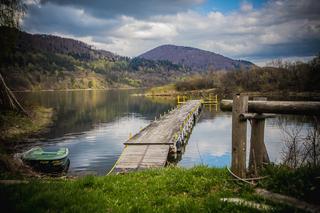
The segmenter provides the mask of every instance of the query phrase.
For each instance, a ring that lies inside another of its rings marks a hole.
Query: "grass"
[[[42,130],[52,123],[53,111],[51,108],[47,108],[38,106],[35,106],[27,110],[32,114],[27,116],[21,114],[13,111],[6,111],[0,113],[0,140],[8,142],[18,141]]]
[[[175,95],[177,92],[175,88],[175,85],[173,84],[168,84],[166,85],[155,87],[152,88],[147,91],[146,90],[146,95],[154,96],[155,95]]]
[[[306,167],[302,167],[295,170],[284,166],[280,166],[270,165],[263,170],[263,174],[270,177],[260,182],[260,187],[262,187],[277,193],[283,194],[295,197],[301,200],[304,200],[310,203],[316,204],[320,203],[320,167],[316,168]]]
[[[246,185],[239,184],[232,180],[226,169],[221,169],[202,167],[195,167],[191,169],[173,168],[169,168],[150,170],[121,175],[113,175],[101,177],[88,176],[74,180],[59,180],[55,179],[43,180],[34,180],[27,184],[13,185],[0,185],[0,196],[1,206],[9,212],[257,212],[258,210],[247,207],[222,202],[219,198],[230,197],[239,197],[248,200],[255,201],[271,205],[275,212],[295,211],[287,206],[270,203],[258,197],[253,194],[253,189]]]
[[[209,94],[216,93],[216,89],[202,89],[190,90],[186,90],[180,91],[176,89],[176,84],[167,84],[167,85],[156,87],[154,87],[145,92],[145,95],[148,96],[154,97],[155,96],[160,96],[175,97],[179,95],[183,95],[196,97],[200,98],[201,97],[207,97]]]

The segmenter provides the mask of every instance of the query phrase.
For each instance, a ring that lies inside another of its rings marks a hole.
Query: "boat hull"
[[[27,164],[36,170],[41,172],[50,173],[65,172],[67,171],[69,167],[70,161],[68,157],[66,157],[61,159],[55,160],[24,160],[26,164]]]

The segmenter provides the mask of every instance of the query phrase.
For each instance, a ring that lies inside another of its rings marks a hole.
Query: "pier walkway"
[[[176,152],[180,151],[181,146],[186,142],[198,115],[201,109],[201,100],[190,100],[157,119],[152,122],[138,133],[124,143],[125,147],[121,155],[111,171],[115,173],[120,173],[148,168],[164,167],[166,164],[169,151],[170,152]]]

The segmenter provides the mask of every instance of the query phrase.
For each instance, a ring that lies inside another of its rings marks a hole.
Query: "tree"
[[[2,51],[0,51],[0,58],[1,62],[10,55],[13,51],[15,47],[17,36],[19,27],[20,29],[20,21],[25,12],[26,7],[22,0],[0,0],[0,44]]]
[[[3,62],[14,50],[16,43],[16,38],[17,28],[19,28],[19,22],[24,13],[25,9],[25,4],[20,0],[0,0],[0,24],[1,30],[0,45],[2,49],[0,52],[0,62]],[[17,100],[13,93],[7,86],[1,72],[0,73],[0,110],[14,110],[22,113],[27,114],[26,110],[22,106]]]
[[[92,88],[96,85],[95,84],[94,80],[90,80],[88,83],[88,87],[91,88]]]
[[[25,12],[26,7],[22,0],[0,0],[0,26],[4,26],[12,28],[19,28],[20,25],[19,24],[20,20],[23,16]]]
[[[27,113],[26,111],[18,101],[15,96],[12,92],[7,86],[0,72],[0,106],[2,110],[14,110],[20,112],[27,115]]]

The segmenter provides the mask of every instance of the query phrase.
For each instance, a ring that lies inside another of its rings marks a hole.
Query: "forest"
[[[320,54],[308,62],[284,62],[280,60],[274,61],[269,64],[269,66],[263,67],[257,67],[250,70],[228,71],[208,72],[202,75],[197,74],[176,83],[174,84],[177,91],[182,91],[217,88],[219,92],[224,93],[251,91],[259,92],[282,91],[305,92],[315,92],[320,90]]]

